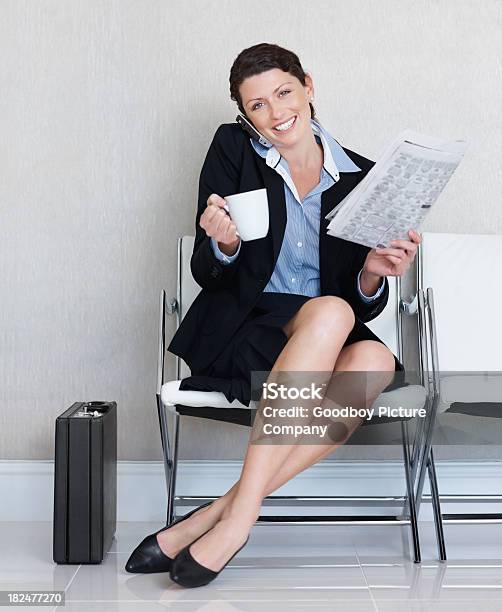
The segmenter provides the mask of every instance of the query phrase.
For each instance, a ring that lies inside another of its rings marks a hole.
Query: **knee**
[[[394,356],[387,346],[377,341],[366,341],[371,344],[371,360],[373,364],[373,369],[377,371],[388,371],[395,372],[395,361]]]
[[[330,331],[343,329],[344,332],[348,334],[354,326],[355,320],[355,315],[350,305],[344,299],[334,296],[321,296],[310,300],[303,306],[304,310],[303,323],[311,328],[314,332],[318,331],[321,333],[330,333]]]
[[[345,370],[351,370],[383,372],[386,371],[395,372],[395,363],[394,356],[390,350],[381,342],[370,340],[363,340],[355,343],[344,348],[339,359],[340,363],[337,362],[336,369]]]

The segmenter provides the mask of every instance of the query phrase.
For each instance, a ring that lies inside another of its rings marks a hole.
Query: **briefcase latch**
[[[84,404],[81,410],[78,410],[75,414],[76,417],[92,418],[99,417],[103,416],[104,412],[103,409],[99,409],[100,406],[105,406],[107,402],[91,402]]]

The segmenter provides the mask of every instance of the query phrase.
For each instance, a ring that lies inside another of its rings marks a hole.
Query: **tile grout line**
[[[375,612],[378,612],[378,607],[369,584],[363,568],[360,561],[359,555],[357,549],[357,547],[353,542],[355,554],[360,568],[371,599]]]
[[[59,608],[64,608],[66,605],[66,594],[74,579],[82,565],[80,563],[66,586],[64,590],[65,594],[65,602],[64,606],[57,606],[51,611],[53,612],[57,612],[58,607]]]

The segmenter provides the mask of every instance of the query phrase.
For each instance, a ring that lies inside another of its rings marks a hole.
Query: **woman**
[[[201,171],[194,251],[191,260],[192,275],[202,288],[169,346],[169,350],[185,359],[193,374],[181,382],[180,389],[221,390],[229,401],[236,399],[249,406],[251,371],[268,371],[277,378],[281,372],[380,372],[365,396],[368,407],[402,366],[386,346],[363,324],[381,313],[388,299],[387,275],[402,276],[413,260],[421,237],[410,229],[409,240],[395,241],[390,248],[374,250],[327,235],[325,215],[363,179],[374,163],[340,146],[316,120],[313,105],[314,85],[295,54],[276,45],[261,43],[239,53],[230,72],[230,92],[239,109],[272,146],[267,148],[249,137],[237,123],[219,126]],[[352,417],[324,444],[248,444],[240,480],[222,497],[199,508],[163,530],[145,538],[130,557],[126,569],[135,572],[170,571],[171,579],[188,588],[209,583],[244,545],[260,512],[262,499],[345,442],[363,420]],[[224,196],[266,187],[271,225],[267,237],[241,244],[235,225],[224,209]]]

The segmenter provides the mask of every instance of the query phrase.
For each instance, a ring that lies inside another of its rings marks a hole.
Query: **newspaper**
[[[390,144],[364,179],[325,217],[332,220],[328,226],[328,234],[373,248],[390,247],[390,241],[398,239],[409,240],[408,230],[419,228],[428,212],[434,204],[453,174],[464,154],[467,146],[465,141],[445,141],[417,133],[411,130],[405,130]]]

